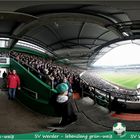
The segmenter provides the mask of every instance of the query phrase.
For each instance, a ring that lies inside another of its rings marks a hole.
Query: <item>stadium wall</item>
[[[57,91],[53,89],[51,89],[51,87],[43,82],[35,76],[20,64],[16,61],[14,59],[10,59],[10,67],[11,69],[15,69],[19,75],[21,80],[21,89],[22,90],[18,91],[18,96],[17,96],[19,100],[27,106],[31,108],[31,109],[40,113],[41,113],[53,116],[57,116],[56,112],[50,101],[53,95],[57,94]],[[38,99],[35,99],[35,98],[31,96],[31,93],[23,88],[23,87],[27,87],[26,88],[31,90],[37,93],[38,95]]]

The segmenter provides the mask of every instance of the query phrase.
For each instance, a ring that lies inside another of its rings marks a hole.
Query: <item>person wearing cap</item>
[[[58,95],[56,99],[57,104],[58,102],[59,108],[61,112],[62,119],[59,125],[61,126],[65,126],[77,120],[77,116],[74,111],[73,107],[68,97],[68,90],[69,88],[67,84],[66,83],[62,83],[58,85],[57,85],[56,89],[58,93]]]

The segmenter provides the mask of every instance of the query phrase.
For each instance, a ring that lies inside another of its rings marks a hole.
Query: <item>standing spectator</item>
[[[119,102],[117,97],[114,97],[113,101],[111,103],[111,110],[116,111],[116,114],[120,114],[120,113],[125,111],[126,109],[126,104],[125,104],[121,102]]]
[[[2,88],[4,88],[5,90],[7,83],[7,73],[4,71],[2,75],[3,79],[3,84]]]
[[[136,93],[138,102],[139,100],[140,102],[140,88],[137,88]]]
[[[72,96],[73,91],[72,88],[71,84],[70,83],[65,76],[63,79],[63,82],[67,84],[68,86],[68,96]]]
[[[16,93],[16,88],[18,87],[19,90],[20,88],[20,79],[18,75],[16,74],[16,70],[13,70],[11,74],[8,75],[7,84],[8,89],[9,87],[8,91],[8,95],[9,97],[7,98],[12,100],[15,99]]]
[[[74,111],[73,107],[68,97],[68,85],[66,83],[62,83],[60,84],[56,87],[56,88],[59,94],[56,99],[56,101],[58,105],[62,118],[61,123],[60,122],[59,126],[63,126],[62,127],[67,125],[77,120],[77,116]]]
[[[4,70],[3,76],[2,74],[3,79],[6,79],[7,78],[7,74]]]

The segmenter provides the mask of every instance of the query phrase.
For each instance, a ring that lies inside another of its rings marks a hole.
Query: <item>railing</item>
[[[22,88],[32,94],[27,94],[34,98],[37,99],[38,99],[38,93],[32,90],[25,87],[22,87]]]
[[[11,55],[9,56],[14,59],[19,63],[22,64],[26,69],[27,67],[27,70],[34,74],[36,76],[44,82],[45,82],[50,86],[51,86],[52,89],[54,89],[54,84],[53,80],[50,79],[46,77],[47,76],[43,74],[38,72],[37,70],[33,68],[29,65],[24,62],[24,61],[19,60],[15,59],[17,58]],[[48,82],[47,83],[47,81],[48,81]]]
[[[114,99],[114,97],[118,97],[118,100],[122,102],[129,102],[133,103],[140,102],[140,95],[134,94],[133,95],[129,94],[122,94],[124,93],[120,94],[116,93],[117,92],[107,90],[101,89],[92,85],[89,85],[83,78],[82,80],[92,88],[92,92],[90,92],[90,97],[91,95],[94,99],[98,98],[98,96],[105,98],[109,103],[110,104],[112,99]],[[83,88],[82,87],[82,92],[84,92]]]
[[[98,96],[101,96],[106,98],[109,103],[111,102],[111,101],[114,97],[114,96],[118,97],[119,101],[124,102],[130,102],[139,101],[140,97],[137,96],[140,96],[140,95],[130,95],[122,94],[118,95],[120,94],[114,92],[114,91],[111,91],[98,88],[92,85],[89,85],[88,82],[83,79],[80,80],[84,81],[87,84],[93,89],[91,93],[90,93],[92,97],[93,95],[94,99],[95,97],[98,98]],[[13,58],[20,63],[25,66],[28,70],[29,71],[37,76],[39,76],[39,75],[45,79],[46,79],[46,76],[44,74],[40,73],[35,69],[33,68],[29,65],[20,60],[18,60],[14,57],[11,54],[12,59]],[[54,84],[53,80],[49,80],[50,81],[46,83],[48,84],[49,82],[52,89],[54,88]],[[84,94],[83,96],[84,92],[84,89],[81,84],[81,95],[83,98]],[[39,77],[41,80],[43,79]],[[46,82],[45,80],[44,82]],[[113,94],[111,93],[113,92]]]

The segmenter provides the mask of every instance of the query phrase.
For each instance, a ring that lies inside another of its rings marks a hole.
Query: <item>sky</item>
[[[107,53],[105,55],[95,62],[93,66],[120,66],[125,65],[136,64],[140,64],[140,45],[138,45],[131,43],[133,44],[128,44],[122,45],[113,49]]]

